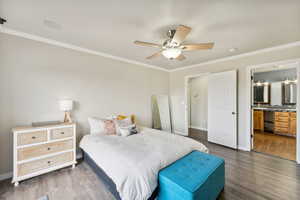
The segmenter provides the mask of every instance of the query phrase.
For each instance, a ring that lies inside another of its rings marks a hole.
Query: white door
[[[236,149],[237,147],[237,71],[227,71],[225,72],[217,73],[213,74],[208,77],[208,141],[230,147]]]

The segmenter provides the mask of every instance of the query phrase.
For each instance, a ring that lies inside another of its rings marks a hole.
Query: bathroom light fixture
[[[269,82],[265,81],[264,83],[263,81],[263,85],[269,85]]]
[[[284,84],[289,84],[290,82],[291,81],[287,78],[284,82]]]
[[[164,56],[169,59],[174,59],[176,58],[181,54],[182,50],[183,49],[177,48],[169,48],[163,51],[162,52],[163,56]]]
[[[264,84],[262,82],[258,81],[254,84],[257,86],[262,86]]]

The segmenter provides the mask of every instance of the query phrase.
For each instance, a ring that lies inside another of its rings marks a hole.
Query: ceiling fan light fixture
[[[177,48],[169,48],[167,49],[162,51],[163,56],[169,59],[174,59],[176,58],[181,54],[182,50],[183,49]]]

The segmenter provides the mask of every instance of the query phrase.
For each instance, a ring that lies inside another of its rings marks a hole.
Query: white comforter
[[[141,133],[126,137],[119,136],[89,135],[84,136],[80,143],[80,147],[95,161],[98,166],[102,168],[109,177],[113,180],[122,199],[123,200],[147,200],[151,195],[157,186],[159,170],[167,166],[187,154],[194,150],[208,152],[208,149],[202,144],[192,139],[165,132],[147,128],[142,128]]]

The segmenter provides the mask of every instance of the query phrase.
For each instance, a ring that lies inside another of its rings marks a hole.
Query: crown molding
[[[138,65],[149,68],[163,71],[168,72],[174,72],[193,68],[216,63],[232,60],[255,55],[268,52],[289,48],[297,46],[300,46],[300,41],[298,41],[286,44],[258,50],[246,53],[236,55],[222,58],[196,64],[181,67],[174,69],[169,70],[161,67],[140,62],[116,56],[98,51],[93,50],[74,45],[43,37],[32,34],[27,33],[4,27],[3,25],[0,25],[0,32],[7,34],[25,38],[28,39],[45,43],[65,48],[86,53],[90,54],[104,57],[120,61],[127,63]]]
[[[136,61],[125,58],[120,57],[105,53],[89,49],[74,45],[50,39],[36,35],[23,32],[1,26],[0,27],[0,32],[7,34],[16,36],[32,40],[49,44],[69,49],[86,53],[90,54],[104,57],[120,61],[127,63],[138,65],[149,68],[163,71],[168,72],[169,72],[169,70],[164,68]]]
[[[168,71],[170,72],[174,72],[189,69],[206,65],[213,64],[226,61],[233,60],[241,58],[255,55],[268,52],[284,49],[293,47],[298,46],[300,46],[300,41],[295,41],[297,42],[294,42],[282,45],[262,49],[246,53],[236,55],[222,58],[200,63],[182,67],[171,70]]]

